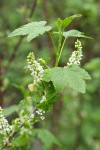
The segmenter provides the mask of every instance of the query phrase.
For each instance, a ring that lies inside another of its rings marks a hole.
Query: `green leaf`
[[[75,19],[82,16],[81,14],[75,14],[75,15],[68,17],[63,20],[59,18],[58,18],[56,22],[57,26],[57,27],[60,31],[61,28],[65,28]]]
[[[45,82],[46,98],[46,101],[43,102],[38,104],[37,107],[37,108],[41,109],[45,111],[47,111],[52,108],[57,96],[57,94],[53,85],[52,82]]]
[[[44,144],[43,148],[44,147],[46,149],[50,148],[52,145],[53,144],[57,144],[55,145],[61,146],[61,145],[58,140],[50,131],[43,129],[39,129],[37,130],[38,136],[38,137]]]
[[[32,98],[34,103],[37,104],[40,102],[42,95],[41,91],[37,92],[38,91],[34,91],[32,94]]]
[[[43,80],[47,82],[51,81],[51,76],[52,74],[51,69],[45,69],[43,79],[45,79]]]
[[[92,38],[84,35],[84,33],[77,30],[69,30],[71,31],[63,32],[63,36],[66,38],[73,37],[79,37],[88,38],[92,39]]]
[[[35,22],[29,23],[25,25],[24,25],[21,27],[15,30],[11,33],[10,33],[9,37],[17,36],[24,35],[28,35],[27,38],[27,42],[29,42],[33,39],[40,35],[41,35],[46,32],[52,29],[52,27],[48,26],[46,26],[47,21],[46,23],[46,21],[41,21],[39,22]]]
[[[79,92],[84,93],[85,93],[85,87],[86,89],[85,82],[84,80],[87,79],[91,79],[90,75],[83,69],[81,68],[77,65],[73,65],[70,67],[66,67],[62,68],[60,67],[56,67],[50,70],[51,69],[46,70],[44,73],[44,78],[43,76],[44,81],[49,82],[47,81],[52,81],[56,90],[58,91],[62,90],[66,87],[68,86],[74,89]]]
[[[31,138],[28,134],[25,134],[21,135],[16,138],[12,141],[12,144],[17,147],[20,147],[25,145],[26,147],[28,145],[28,141],[32,139]]]
[[[92,39],[92,38],[84,35],[84,33],[77,30],[68,30],[70,31],[63,32],[63,36],[66,38],[75,37],[79,37]],[[59,32],[52,32],[55,34],[59,34]]]

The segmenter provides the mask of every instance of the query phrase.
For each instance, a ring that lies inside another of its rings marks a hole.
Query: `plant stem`
[[[56,58],[55,67],[57,67],[59,62],[58,63],[58,59],[60,51],[60,50],[62,39],[62,32],[60,30],[59,34],[58,47],[57,53],[56,54]]]
[[[50,67],[46,64],[44,64],[47,69],[50,69]]]
[[[63,49],[67,38],[65,38],[62,45],[58,58],[58,62],[59,62],[62,52]]]
[[[57,49],[54,41],[52,36],[50,32],[49,31],[49,35],[51,39],[54,49],[55,54],[57,51]]]
[[[59,62],[62,51],[65,43],[66,39],[64,40],[63,45],[62,43],[63,33],[63,28],[62,31],[59,32],[59,36],[58,45],[58,50],[56,54],[56,58],[55,67],[57,67]],[[60,45],[62,44],[62,46]]]

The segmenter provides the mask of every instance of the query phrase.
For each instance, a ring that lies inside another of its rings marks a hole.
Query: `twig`
[[[14,132],[9,138],[9,144],[10,142],[17,133],[18,132]],[[7,143],[0,149],[3,150],[9,145]]]
[[[37,0],[34,0],[34,2],[31,9],[29,16],[30,18],[34,15],[33,14],[35,11],[37,4]]]
[[[6,68],[6,73],[8,71],[10,64],[15,58],[16,56],[17,50],[20,46],[22,42],[24,37],[20,37],[16,45],[15,46],[11,55],[9,58],[7,67]],[[34,0],[32,7],[30,11],[30,13],[28,17],[31,18],[33,15],[35,11],[37,4],[37,0]]]
[[[52,58],[50,62],[53,67],[54,65],[55,59],[55,55],[53,49],[55,49],[52,44],[52,40],[50,36],[50,32],[48,35],[47,33],[47,40],[49,51],[51,58]],[[50,15],[48,8],[47,7],[48,1],[46,0],[42,0],[43,10],[43,15],[46,21],[49,22],[50,18],[50,16],[49,13]]]
[[[19,48],[22,42],[23,38],[24,37],[20,37],[16,45],[15,46],[11,55],[9,58],[8,63],[6,67],[6,73],[8,71],[10,64],[16,56],[17,49]]]
[[[8,63],[6,67],[4,69],[4,73],[1,73],[2,69],[2,67],[0,66],[0,72],[2,76],[1,77],[3,76],[3,78],[5,77],[7,72],[9,69],[10,64],[12,63],[16,56],[17,51],[20,46],[22,42],[24,37],[20,37],[18,41],[15,46],[14,45],[13,51],[11,55],[8,59]],[[33,3],[32,7],[30,11],[30,13],[28,17],[31,18],[35,11],[37,4],[37,0],[34,0]],[[0,98],[1,96],[0,105],[2,106],[3,105],[3,101],[4,93],[3,91],[0,91]],[[3,79],[1,79],[0,77],[0,87],[2,87],[3,83]],[[0,64],[1,64],[1,62],[0,60]],[[1,58],[0,59],[1,60]]]

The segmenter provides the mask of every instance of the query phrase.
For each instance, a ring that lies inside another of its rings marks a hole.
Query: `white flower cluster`
[[[43,67],[38,60],[35,60],[34,53],[32,52],[31,51],[27,57],[28,68],[31,72],[31,76],[32,75],[34,79],[34,83],[29,85],[29,89],[32,91],[34,90],[32,89],[34,85],[37,85],[41,80],[42,82],[43,72],[44,72]]]
[[[41,109],[38,109],[36,112],[40,117],[43,121],[45,119],[44,115],[45,113],[46,112]]]
[[[5,136],[9,135],[12,130],[12,126],[10,126],[7,120],[4,116],[2,112],[2,108],[0,106],[0,134],[1,134]]]
[[[77,41],[75,43],[75,47],[77,50],[73,52],[70,58],[69,59],[69,63],[67,63],[68,66],[72,66],[70,65],[75,64],[80,65],[80,60],[81,60],[83,55],[82,52],[82,46],[81,42],[77,39]]]

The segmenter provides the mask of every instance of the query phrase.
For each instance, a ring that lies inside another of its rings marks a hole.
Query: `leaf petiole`
[[[51,34],[51,32],[48,32],[52,42],[54,49],[55,54],[57,51],[57,49],[55,43]]]
[[[59,54],[58,61],[59,62],[62,52],[63,49],[67,38],[65,38],[62,45],[61,49]]]

